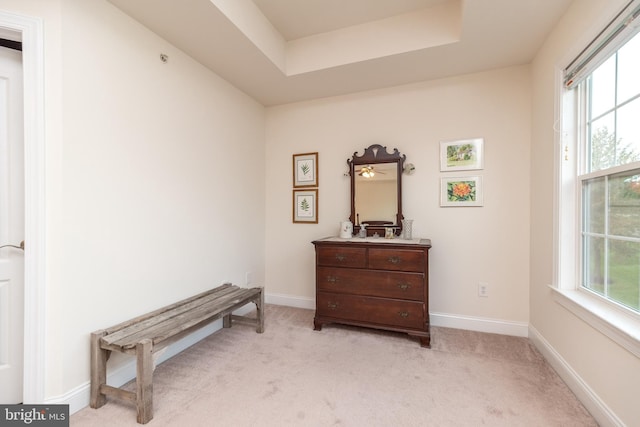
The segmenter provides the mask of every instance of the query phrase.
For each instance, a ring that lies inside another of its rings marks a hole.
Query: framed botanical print
[[[482,177],[478,176],[467,176],[465,177],[451,177],[441,178],[441,206],[483,206]]]
[[[314,187],[318,187],[318,152],[313,153],[293,154],[293,188]]]
[[[309,189],[307,190],[293,190],[293,223],[307,223],[318,224],[318,189]]]

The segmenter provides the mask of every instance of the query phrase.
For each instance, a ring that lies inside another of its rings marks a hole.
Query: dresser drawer
[[[424,329],[425,325],[424,310],[424,305],[420,302],[387,299],[363,296],[358,296],[335,293],[318,292],[316,297],[317,315],[373,324],[386,325],[416,329]]]
[[[346,247],[317,247],[317,265],[359,268],[364,268],[366,265],[366,248]]]
[[[390,272],[382,275],[379,271],[331,267],[317,267],[317,289],[323,291],[363,295],[421,301],[424,300],[424,273]]]
[[[424,252],[419,250],[392,249],[378,248],[371,248],[369,251],[369,268],[376,269],[421,272],[425,272],[425,267]]]

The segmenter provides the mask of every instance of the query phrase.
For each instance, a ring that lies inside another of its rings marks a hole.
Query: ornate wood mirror
[[[396,148],[393,153],[387,153],[387,147],[375,144],[365,149],[364,154],[359,157],[355,151],[352,158],[347,160],[350,169],[351,183],[351,213],[349,219],[354,225],[354,233],[358,234],[361,224],[367,224],[366,228],[368,237],[377,234],[382,237],[385,235],[385,228],[392,227],[396,236],[402,232],[402,174],[406,155],[401,155]]]

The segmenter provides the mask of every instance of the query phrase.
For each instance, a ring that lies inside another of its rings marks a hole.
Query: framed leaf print
[[[310,189],[308,190],[293,190],[293,223],[307,223],[318,224],[318,189]]]
[[[312,187],[318,187],[318,152],[313,153],[293,154],[293,188]]]

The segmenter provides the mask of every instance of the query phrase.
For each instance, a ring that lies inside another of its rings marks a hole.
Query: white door
[[[20,51],[0,47],[0,246],[7,244],[19,245],[24,238],[24,165],[23,120],[22,56]],[[23,390],[24,281],[24,251],[12,247],[0,249],[0,385],[0,404],[12,404],[22,402]]]

